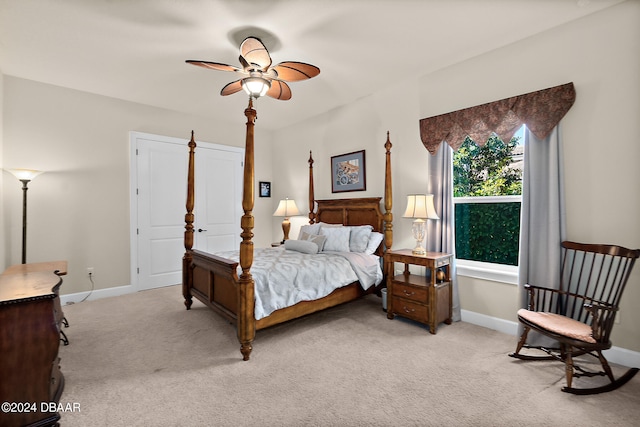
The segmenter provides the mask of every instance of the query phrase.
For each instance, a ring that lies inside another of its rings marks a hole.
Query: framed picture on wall
[[[365,150],[354,152],[331,157],[332,193],[355,191],[362,191],[366,190]]]
[[[271,197],[271,183],[269,182],[260,181],[259,184],[259,196],[262,197]]]

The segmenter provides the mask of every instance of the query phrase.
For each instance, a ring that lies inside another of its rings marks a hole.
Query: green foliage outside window
[[[518,265],[519,224],[521,204],[516,202],[510,203],[459,203],[455,205],[456,243],[456,258],[508,265]]]
[[[520,202],[501,203],[456,203],[455,208],[456,258],[517,266],[518,256],[520,216]],[[513,166],[515,150],[518,145],[519,138],[513,138],[507,144],[494,134],[482,148],[468,138],[454,155],[454,197],[471,197],[520,195],[522,190],[522,170]]]
[[[511,167],[515,149],[518,145],[519,137],[512,138],[509,143],[505,143],[494,133],[483,147],[476,145],[468,136],[463,144],[454,155],[453,163],[454,171],[454,197],[485,196],[520,195],[522,190],[522,170]]]

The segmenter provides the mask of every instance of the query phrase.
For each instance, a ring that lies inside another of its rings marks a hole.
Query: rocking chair
[[[610,336],[625,286],[635,262],[640,255],[640,250],[634,250],[612,245],[583,244],[565,241],[562,245],[562,265],[559,289],[552,289],[526,284],[525,288],[528,293],[528,308],[518,310],[518,319],[525,326],[515,351],[508,356],[524,360],[559,360],[565,363],[566,377],[566,385],[561,391],[576,394],[594,394],[615,390],[630,380],[637,372],[639,368],[632,368],[615,380],[612,370],[602,352],[612,346]],[[583,376],[590,377],[607,375],[610,382],[603,386],[591,388],[572,388],[572,378]],[[527,335],[531,329],[558,342],[560,348],[548,348],[541,346],[526,345]],[[598,358],[603,370],[599,372],[592,372],[575,365],[573,357],[588,355]],[[520,353],[523,347],[543,350],[548,356],[533,356]]]

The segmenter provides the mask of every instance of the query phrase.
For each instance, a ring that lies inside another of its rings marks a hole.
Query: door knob
[[[206,229],[202,229],[200,228],[196,231],[200,232],[207,231]]]

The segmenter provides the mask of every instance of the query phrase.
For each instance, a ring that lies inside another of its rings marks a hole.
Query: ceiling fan
[[[241,74],[242,78],[224,86],[221,91],[222,96],[230,95],[244,89],[250,96],[255,98],[266,95],[279,100],[290,100],[292,95],[290,87],[286,82],[300,81],[316,77],[320,72],[320,68],[306,63],[291,61],[282,62],[272,67],[272,61],[267,49],[259,38],[253,37],[246,37],[240,46],[240,54],[239,58],[242,68],[215,62],[195,60],[186,60],[187,63],[206,68],[223,71],[231,71]]]

